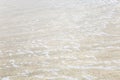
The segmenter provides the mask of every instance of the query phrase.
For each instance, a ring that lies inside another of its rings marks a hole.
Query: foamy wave
[[[106,4],[117,3],[119,1],[117,0],[88,0],[84,1],[86,0],[82,1],[86,3],[97,4]]]

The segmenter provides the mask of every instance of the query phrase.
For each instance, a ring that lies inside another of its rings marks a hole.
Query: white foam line
[[[102,66],[73,66],[69,65],[68,67],[67,65],[67,68],[80,69],[97,69],[110,70],[119,70],[120,68],[115,66],[106,66],[108,67]]]
[[[0,80],[10,80],[10,78],[8,77],[4,77]]]

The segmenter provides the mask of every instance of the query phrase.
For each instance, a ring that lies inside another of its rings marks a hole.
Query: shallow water
[[[29,2],[24,0],[0,0],[0,80],[120,80],[120,17],[120,1],[118,0],[60,0],[29,0]]]

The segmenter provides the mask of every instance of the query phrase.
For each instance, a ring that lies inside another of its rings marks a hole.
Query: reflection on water
[[[31,0],[27,1],[21,0],[10,0],[12,1],[4,0],[0,0],[0,80],[119,80],[120,78],[120,38],[120,4],[119,0],[68,0],[70,1],[64,0]]]

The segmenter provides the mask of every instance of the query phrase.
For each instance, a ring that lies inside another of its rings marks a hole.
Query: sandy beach
[[[0,80],[120,80],[120,0],[28,0],[0,0]]]

